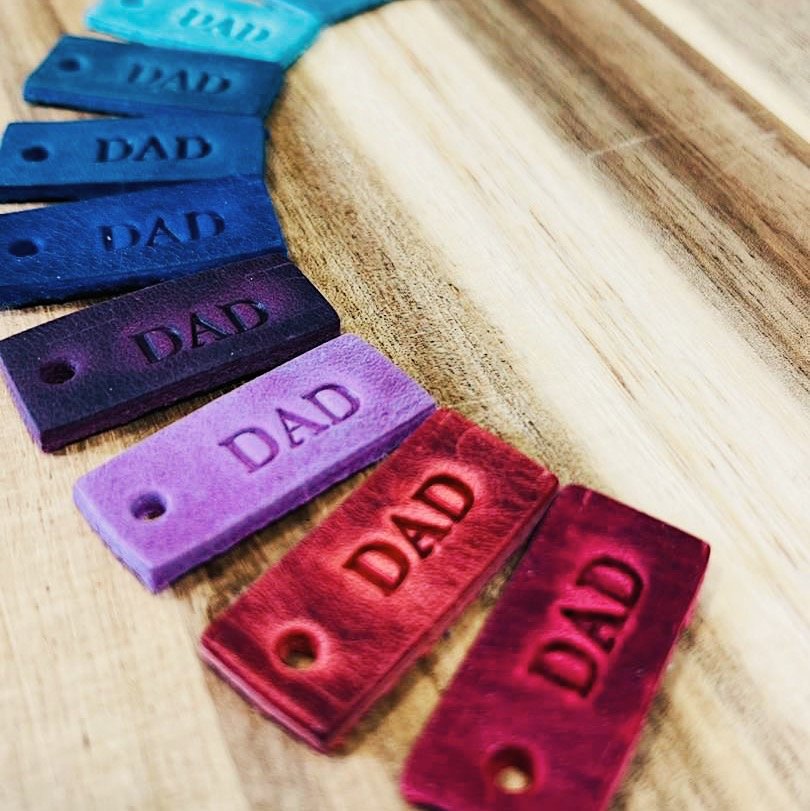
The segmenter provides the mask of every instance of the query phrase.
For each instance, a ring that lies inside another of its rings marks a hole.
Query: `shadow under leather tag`
[[[326,24],[335,22],[373,9],[392,1],[390,0],[287,0],[290,4],[305,10]]]
[[[496,607],[409,756],[402,780],[403,795],[412,803],[457,811],[543,810],[550,811],[600,811],[607,806],[632,753],[645,716],[680,633],[689,618],[708,563],[709,547],[698,539],[595,492],[575,485],[561,490]]]
[[[220,117],[181,114],[146,118],[104,119],[65,122],[21,123],[9,125],[0,144],[0,202],[80,199],[148,187],[239,176],[264,177],[266,134],[262,120],[248,117]]]
[[[96,112],[138,116],[176,113],[254,116],[263,119],[267,116],[283,82],[284,70],[277,64],[216,54],[152,47],[65,35],[25,82],[24,97],[28,102]]]
[[[144,44],[214,52],[235,56],[276,62],[287,68],[313,43],[320,29],[320,20],[302,9],[278,0],[265,0],[262,6],[233,0],[189,0],[185,2],[167,2],[163,0],[102,0],[87,12],[88,28]]]
[[[334,339],[225,395],[166,428],[83,477],[75,487],[75,499],[83,514],[115,554],[151,589],[157,591],[193,567],[219,553],[392,450],[434,410],[434,402],[425,391],[385,357],[354,335]]]
[[[321,751],[335,748],[376,700],[392,689],[406,670],[430,647],[531,532],[557,489],[557,479],[541,466],[455,412],[442,410],[425,422],[358,490],[210,625],[202,637],[202,656],[231,684],[268,715]]]
[[[332,307],[295,266],[283,257],[272,255],[230,264],[103,302],[0,341],[0,364],[31,433],[44,450],[54,450],[69,443],[126,422],[156,408],[277,365],[339,334],[339,319]]]
[[[210,182],[186,184],[0,215],[0,307],[15,307],[132,289],[190,274],[231,261],[271,252],[287,253],[283,235],[262,179],[233,178]]]

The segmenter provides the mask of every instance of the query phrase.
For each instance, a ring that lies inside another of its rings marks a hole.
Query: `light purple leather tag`
[[[115,553],[151,590],[157,591],[182,574],[307,501],[334,484],[390,452],[432,413],[436,404],[424,390],[386,358],[355,335],[342,335],[238,388],[162,430],[78,480],[74,492],[75,502],[90,524]]]

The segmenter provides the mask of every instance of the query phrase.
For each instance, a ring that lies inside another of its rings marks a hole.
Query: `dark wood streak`
[[[598,474],[589,467],[561,417],[531,396],[515,368],[506,343],[471,302],[442,272],[448,263],[432,244],[427,244],[377,173],[347,138],[342,141],[337,120],[325,120],[302,86],[293,87],[274,124],[274,197],[291,245],[308,245],[309,253],[297,256],[300,266],[343,315],[343,331],[356,331],[376,345],[431,391],[441,405],[455,407],[555,470],[562,480],[598,480]],[[410,325],[418,325],[417,331],[396,328],[402,312],[411,313]],[[319,157],[323,151],[342,156],[325,167]],[[462,336],[462,346],[448,347],[447,335]],[[519,433],[503,433],[507,425],[519,425]],[[382,230],[379,223],[391,224]]]
[[[721,71],[705,56],[688,44],[645,8],[636,0],[615,0],[615,2],[638,20],[685,63],[691,65],[704,81],[723,97],[729,99],[742,111],[761,122],[766,129],[778,131],[780,140],[791,154],[805,164],[810,163],[810,145],[780,118],[765,108],[743,87],[734,81]]]
[[[593,3],[589,0],[521,0],[469,3],[452,0],[438,6],[542,118],[566,140],[577,146],[641,214],[676,242],[677,250],[689,259],[680,263],[690,280],[719,301],[727,318],[742,321],[743,333],[769,361],[776,351],[791,385],[810,392],[806,374],[810,369],[807,314],[810,303],[810,240],[805,224],[810,174],[807,145],[699,55],[630,0]],[[738,148],[729,155],[729,143]]]

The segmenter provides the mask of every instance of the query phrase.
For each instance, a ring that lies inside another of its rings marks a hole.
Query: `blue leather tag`
[[[231,0],[188,0],[184,2],[167,2],[163,0],[102,0],[87,13],[87,24],[92,29],[149,45],[157,45],[215,52],[276,62],[288,67],[312,44],[320,29],[320,21],[310,14],[281,0],[266,0],[262,6]]]
[[[324,23],[332,23],[372,9],[391,1],[389,0],[287,0],[292,4],[312,14]]]
[[[16,123],[7,128],[0,149],[0,202],[79,199],[155,185],[214,179],[237,175],[263,177],[266,135],[262,121],[254,118],[177,115],[138,119],[105,119],[49,123]]]
[[[191,51],[149,47],[65,35],[25,83],[24,98],[29,102],[96,112],[138,116],[180,112],[243,115],[266,117],[280,89],[284,75],[281,66],[273,63]]]
[[[0,307],[13,307],[132,289],[189,274],[232,261],[271,252],[286,253],[286,245],[269,196],[261,179],[233,178],[212,182],[188,184],[0,215]]]

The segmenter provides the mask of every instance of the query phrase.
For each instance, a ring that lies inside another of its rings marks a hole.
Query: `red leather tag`
[[[324,751],[337,746],[362,714],[393,686],[406,669],[427,650],[534,528],[557,488],[557,478],[525,456],[456,413],[444,410],[433,415],[345,502],[207,629],[202,638],[202,656],[226,679],[259,708],[316,748]]]
[[[681,629],[685,626],[708,562],[709,546],[696,538],[590,490],[569,486],[559,494],[501,599],[409,757],[402,782],[404,796],[411,802],[454,811],[537,810],[547,811],[598,811],[606,806],[616,788]]]

